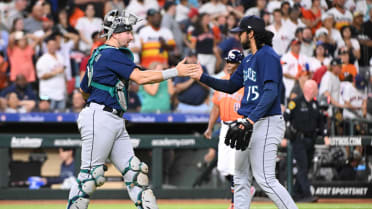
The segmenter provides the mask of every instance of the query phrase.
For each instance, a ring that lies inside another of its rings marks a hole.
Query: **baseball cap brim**
[[[238,33],[244,31],[239,27],[234,27],[236,28],[233,28],[229,31],[233,33]]]

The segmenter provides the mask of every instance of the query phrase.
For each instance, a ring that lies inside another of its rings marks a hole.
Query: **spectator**
[[[50,106],[51,110],[63,111],[66,105],[65,100],[66,87],[64,71],[65,71],[65,66],[63,61],[63,57],[57,53],[58,48],[58,44],[55,36],[51,36],[46,40],[48,52],[41,56],[38,60],[36,64],[38,78],[40,79],[39,84],[39,96],[47,98],[51,100],[51,104]]]
[[[120,11],[124,10],[125,6],[124,1],[122,0],[108,0],[110,1],[106,1],[104,5],[104,14],[106,14],[110,11],[115,9],[119,11]]]
[[[301,51],[300,53],[309,57],[311,57],[313,54],[315,46],[315,41],[314,43],[312,32],[310,28],[306,27],[303,30],[302,34]]]
[[[80,38],[79,49],[84,52],[89,52],[92,46],[92,41],[91,36],[93,32],[101,30],[102,24],[102,19],[94,16],[95,14],[95,9],[93,4],[87,4],[85,11],[85,16],[78,19],[77,23],[75,27],[79,32]]]
[[[71,36],[71,34],[74,34],[79,35],[79,32],[73,27],[69,24],[67,11],[65,9],[61,9],[58,13],[58,22],[57,26],[60,32],[66,36]],[[72,39],[71,37],[70,39]]]
[[[176,10],[176,5],[174,2],[170,1],[166,1],[164,5],[164,8],[165,12],[162,18],[161,27],[163,28],[167,28],[172,32],[174,39],[176,43],[175,54],[180,55],[178,54],[183,54],[184,51],[183,46],[184,35],[183,35],[178,22],[175,20]]]
[[[321,18],[322,16],[321,0],[312,0],[311,7],[310,9],[301,8],[303,18],[302,19],[303,23],[308,27],[311,28],[313,34],[315,34],[316,30],[322,26]]]
[[[36,50],[36,54],[40,55],[44,54],[47,50],[45,45],[43,42],[44,39],[51,35],[54,31],[53,32],[54,26],[54,22],[51,16],[47,17],[48,16],[44,16],[43,18],[42,16],[42,30],[38,30],[33,33],[33,35],[39,39],[40,39],[40,47],[37,47]]]
[[[334,47],[331,48],[328,48],[329,52],[330,55],[334,56],[335,50],[340,47],[344,46],[345,44],[341,36],[340,32],[336,29],[334,27],[334,15],[333,15],[330,13],[327,12],[322,15],[322,19],[323,27],[319,28],[316,33],[319,31],[325,31],[326,28],[327,32],[327,35],[328,33],[327,40],[324,42],[326,43]]]
[[[146,17],[148,16],[147,13],[150,9],[158,10],[160,9],[159,6],[158,1],[154,0],[131,0],[130,3],[126,9],[127,10],[134,14],[138,17],[142,19],[143,21],[138,22],[133,28],[133,31],[137,31],[138,32],[141,28],[147,24]]]
[[[168,52],[175,48],[175,41],[172,32],[167,28],[161,27],[161,15],[159,11],[153,9],[149,9],[147,13],[147,17],[148,25],[142,28],[139,32],[139,37],[141,41],[142,45],[141,61],[141,65],[146,68],[153,62],[158,62],[167,65],[168,61]]]
[[[371,30],[367,27],[372,27],[371,21],[367,20],[366,24],[363,21],[363,14],[359,12],[355,12],[354,15],[353,24],[352,24],[354,31],[355,35],[356,35],[360,45],[360,49],[361,55],[358,64],[361,66],[367,66],[369,65],[369,61],[372,54],[372,35]]]
[[[341,89],[341,102],[345,107],[343,111],[343,118],[347,119],[351,119],[362,118],[366,116],[366,111],[367,110],[362,107],[366,107],[367,97],[366,99],[366,94],[364,92],[367,82],[359,73],[355,76],[354,76],[350,74],[346,77],[344,82],[342,82]]]
[[[288,46],[290,42],[294,37],[294,34],[292,34],[288,33],[288,29],[286,25],[282,22],[284,22],[282,18],[282,11],[279,9],[275,9],[273,12],[273,24],[270,25],[266,27],[266,29],[274,33],[274,36],[272,41],[273,45],[273,49],[275,50],[277,54],[281,56],[284,55],[287,50]]]
[[[9,30],[12,28],[14,20],[18,18],[24,19],[23,18],[25,14],[25,10],[27,6],[27,0],[15,0],[14,3],[14,9],[9,10],[8,13],[7,19],[5,21],[6,25]]]
[[[369,17],[370,19],[370,15],[369,13],[372,7],[372,1],[370,0],[359,0],[361,1],[356,1],[356,6],[354,16],[355,19],[355,13],[360,13],[363,18],[363,16],[365,17],[364,21],[368,21]]]
[[[305,27],[305,25],[301,20],[299,17],[301,13],[300,8],[296,6],[295,6],[289,9],[289,18],[283,23],[287,26],[288,30],[288,34],[295,34],[296,29],[301,27]]]
[[[42,24],[43,10],[42,3],[40,2],[36,2],[32,8],[32,12],[24,22],[25,27],[24,28],[26,32],[30,33],[34,33],[35,31],[42,30]]]
[[[198,20],[195,26],[195,28],[192,32],[191,43],[191,49],[197,53],[197,57],[201,65],[207,66],[208,73],[212,75],[215,73],[216,61],[216,57],[218,53],[215,47],[216,43],[215,37],[213,32],[209,25],[210,21],[210,15],[206,13],[199,14]]]
[[[340,30],[343,26],[350,25],[352,22],[353,18],[351,13],[349,10],[345,9],[345,0],[334,0],[334,7],[329,10],[328,9],[328,13],[333,15],[335,20],[335,25],[336,29]]]
[[[225,14],[227,13],[227,9],[225,5],[220,1],[222,0],[211,0],[207,2],[200,6],[199,11],[199,13],[206,13],[210,15],[211,17],[211,19],[215,19],[218,15]]]
[[[51,103],[50,99],[41,97],[39,100],[38,104],[38,108],[37,108],[36,112],[47,113],[47,112],[51,112],[50,103]]]
[[[79,90],[74,90],[72,97],[72,106],[70,110],[71,110],[71,112],[79,113],[84,108],[85,102],[85,101],[82,94]]]
[[[350,52],[351,58],[350,62],[356,64],[354,65],[358,66],[357,60],[361,59],[360,58],[360,46],[358,40],[352,37],[352,27],[349,25],[341,28],[341,34],[343,39],[345,43],[346,49]]]
[[[28,102],[20,101],[18,98],[16,93],[15,92],[11,92],[6,95],[6,102],[7,106],[5,110],[5,113],[26,113],[31,111],[35,105],[35,102],[33,101],[26,101]]]
[[[19,100],[26,102],[28,101],[35,104],[37,99],[37,98],[31,86],[27,81],[25,76],[22,74],[20,74],[16,76],[15,82],[5,89],[0,93],[0,97],[4,97],[10,93],[12,92],[16,93],[17,96]]]
[[[187,19],[188,17],[188,16],[190,9],[188,5],[188,0],[180,0],[179,4],[176,7],[175,19],[177,22],[181,22]]]
[[[24,22],[23,18],[15,18],[12,25],[10,32],[13,33],[19,31],[23,32],[24,30]]]
[[[330,70],[325,73],[321,80],[319,90],[319,97],[323,96],[328,97],[332,105],[336,107],[342,108],[343,107],[340,103],[340,82],[339,77],[338,77],[341,72],[342,66],[342,60],[339,58],[335,58],[331,61],[330,66]],[[332,115],[331,108],[329,108],[329,111],[331,117]]]
[[[282,16],[283,22],[287,22],[285,21],[289,20],[289,15],[290,5],[288,1],[283,1],[281,4],[280,9],[282,12]]]
[[[328,68],[326,67],[330,64],[331,60],[328,56],[328,55],[327,51],[323,42],[319,41],[318,41],[314,50],[313,56],[313,59],[311,59],[311,65],[310,63],[311,68],[309,69],[314,72],[320,68],[323,67]]]
[[[340,81],[343,81],[346,76],[348,75],[352,75],[354,78],[357,74],[357,69],[354,64],[350,63],[350,53],[347,49],[347,48],[344,47],[339,49],[338,54],[343,64],[342,66],[342,70],[339,76]]]
[[[177,98],[179,102],[178,106],[176,110],[178,112],[186,113],[193,112],[207,112],[209,109],[205,102],[209,95],[209,88],[195,80],[187,77],[182,78],[177,76],[174,80],[175,87],[175,91],[177,95]],[[186,58],[186,63],[192,64],[193,63],[197,63],[197,59],[196,54],[191,52]],[[206,69],[203,67],[204,72],[207,73]]]
[[[141,102],[137,94],[138,90],[139,90],[139,86],[134,82],[130,82],[129,84],[128,95],[128,107],[127,111],[130,112],[140,112],[141,108]]]
[[[33,62],[33,58],[34,52],[36,46],[41,40],[30,34],[25,34],[21,31],[18,31],[11,34],[9,41],[8,50],[7,50],[10,63],[11,66],[10,71],[10,80],[15,81],[17,75],[22,74],[26,77],[27,82],[35,82],[36,77],[35,74],[35,70]],[[33,40],[32,44],[28,44],[28,38],[34,39]]]
[[[154,112],[158,113],[165,112],[170,112],[171,108],[171,100],[170,100],[174,93],[174,89],[172,80],[171,79],[157,83],[144,85],[139,87],[139,91],[138,93],[141,99],[142,106],[140,111],[143,113]],[[157,62],[150,63],[149,70],[162,71],[164,68],[162,64]]]
[[[4,58],[4,56],[0,54],[0,91],[8,86],[9,82],[8,83],[8,78],[7,73],[8,63]]]
[[[254,15],[258,17],[261,17],[262,12],[266,9],[266,7],[267,1],[265,0],[256,0],[256,6],[254,7],[249,8],[245,13],[244,16],[247,16]]]
[[[291,42],[290,47],[290,51],[282,56],[281,61],[283,69],[283,79],[285,87],[286,93],[285,91],[286,98],[290,98],[290,93],[292,90],[294,86],[295,82],[298,78],[298,76],[303,70],[307,70],[306,67],[306,62],[307,64],[309,58],[300,53],[301,46],[301,42],[296,39],[295,39]]]

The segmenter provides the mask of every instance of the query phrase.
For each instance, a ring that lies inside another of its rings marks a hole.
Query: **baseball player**
[[[251,201],[250,188],[253,176],[257,183],[275,204],[279,209],[296,209],[297,207],[288,192],[279,182],[275,176],[275,169],[277,154],[277,148],[284,135],[285,126],[280,107],[280,94],[282,86],[282,70],[279,57],[272,48],[272,40],[273,34],[265,29],[265,24],[263,20],[255,16],[246,16],[240,21],[239,26],[231,30],[239,33],[240,40],[244,49],[249,49],[250,53],[244,59],[237,69],[232,75],[229,80],[217,79],[202,73],[201,68],[191,77],[198,80],[219,91],[230,93],[236,92],[244,86],[244,93],[238,113],[244,117],[235,121],[230,126],[225,138],[225,143],[238,150],[235,156],[234,195],[234,201],[235,209],[245,209],[250,207]]]
[[[125,11],[112,10],[106,14],[103,25],[106,42],[94,51],[88,62],[87,69],[81,84],[81,89],[87,97],[87,105],[80,113],[77,121],[82,139],[81,168],[78,176],[77,185],[73,186],[70,191],[67,209],[87,209],[90,197],[95,190],[105,182],[104,173],[106,169],[104,164],[107,158],[111,159],[116,168],[122,173],[130,197],[138,209],[158,209],[153,191],[149,188],[148,166],[137,158],[134,153],[129,136],[126,130],[123,115],[127,108],[128,81],[132,80],[139,84],[144,84],[158,82],[177,76],[187,76],[198,68],[198,65],[184,64],[184,60],[178,64],[175,68],[162,71],[141,71],[133,62],[132,52],[127,47],[129,42],[133,40],[132,28],[138,20],[136,16]]]
[[[235,164],[230,162],[235,159],[235,150],[225,144],[224,142],[227,131],[229,127],[229,123],[243,117],[237,113],[240,106],[240,102],[243,96],[244,89],[242,88],[233,94],[228,94],[223,92],[215,91],[214,95],[212,100],[214,104],[211,111],[207,130],[204,132],[204,136],[208,139],[212,139],[212,134],[213,128],[219,116],[221,119],[221,127],[219,136],[217,168],[221,174],[231,181],[231,187],[233,192],[233,179]],[[225,75],[221,79],[229,79],[231,75],[237,68],[245,56],[238,50],[234,49],[229,51],[227,57],[225,57],[226,64],[224,70]],[[234,208],[234,200],[232,197],[230,208]],[[254,187],[252,187],[251,192],[254,192]]]

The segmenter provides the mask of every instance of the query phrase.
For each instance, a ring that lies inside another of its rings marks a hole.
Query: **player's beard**
[[[246,41],[241,43],[244,50],[246,50],[250,49],[251,45],[250,47],[250,42],[248,38],[247,40],[244,40]]]

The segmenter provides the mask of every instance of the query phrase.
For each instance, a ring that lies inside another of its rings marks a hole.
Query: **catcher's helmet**
[[[137,16],[124,10],[120,11],[115,9],[110,11],[105,15],[103,23],[103,28],[104,32],[103,37],[107,37],[109,39],[113,33],[119,33],[132,30],[132,26],[136,24],[138,21],[142,21]]]
[[[233,50],[230,50],[227,56],[228,57],[225,57],[226,62],[233,63],[241,63],[242,59],[243,61],[244,56],[240,51],[236,49],[231,49]]]

